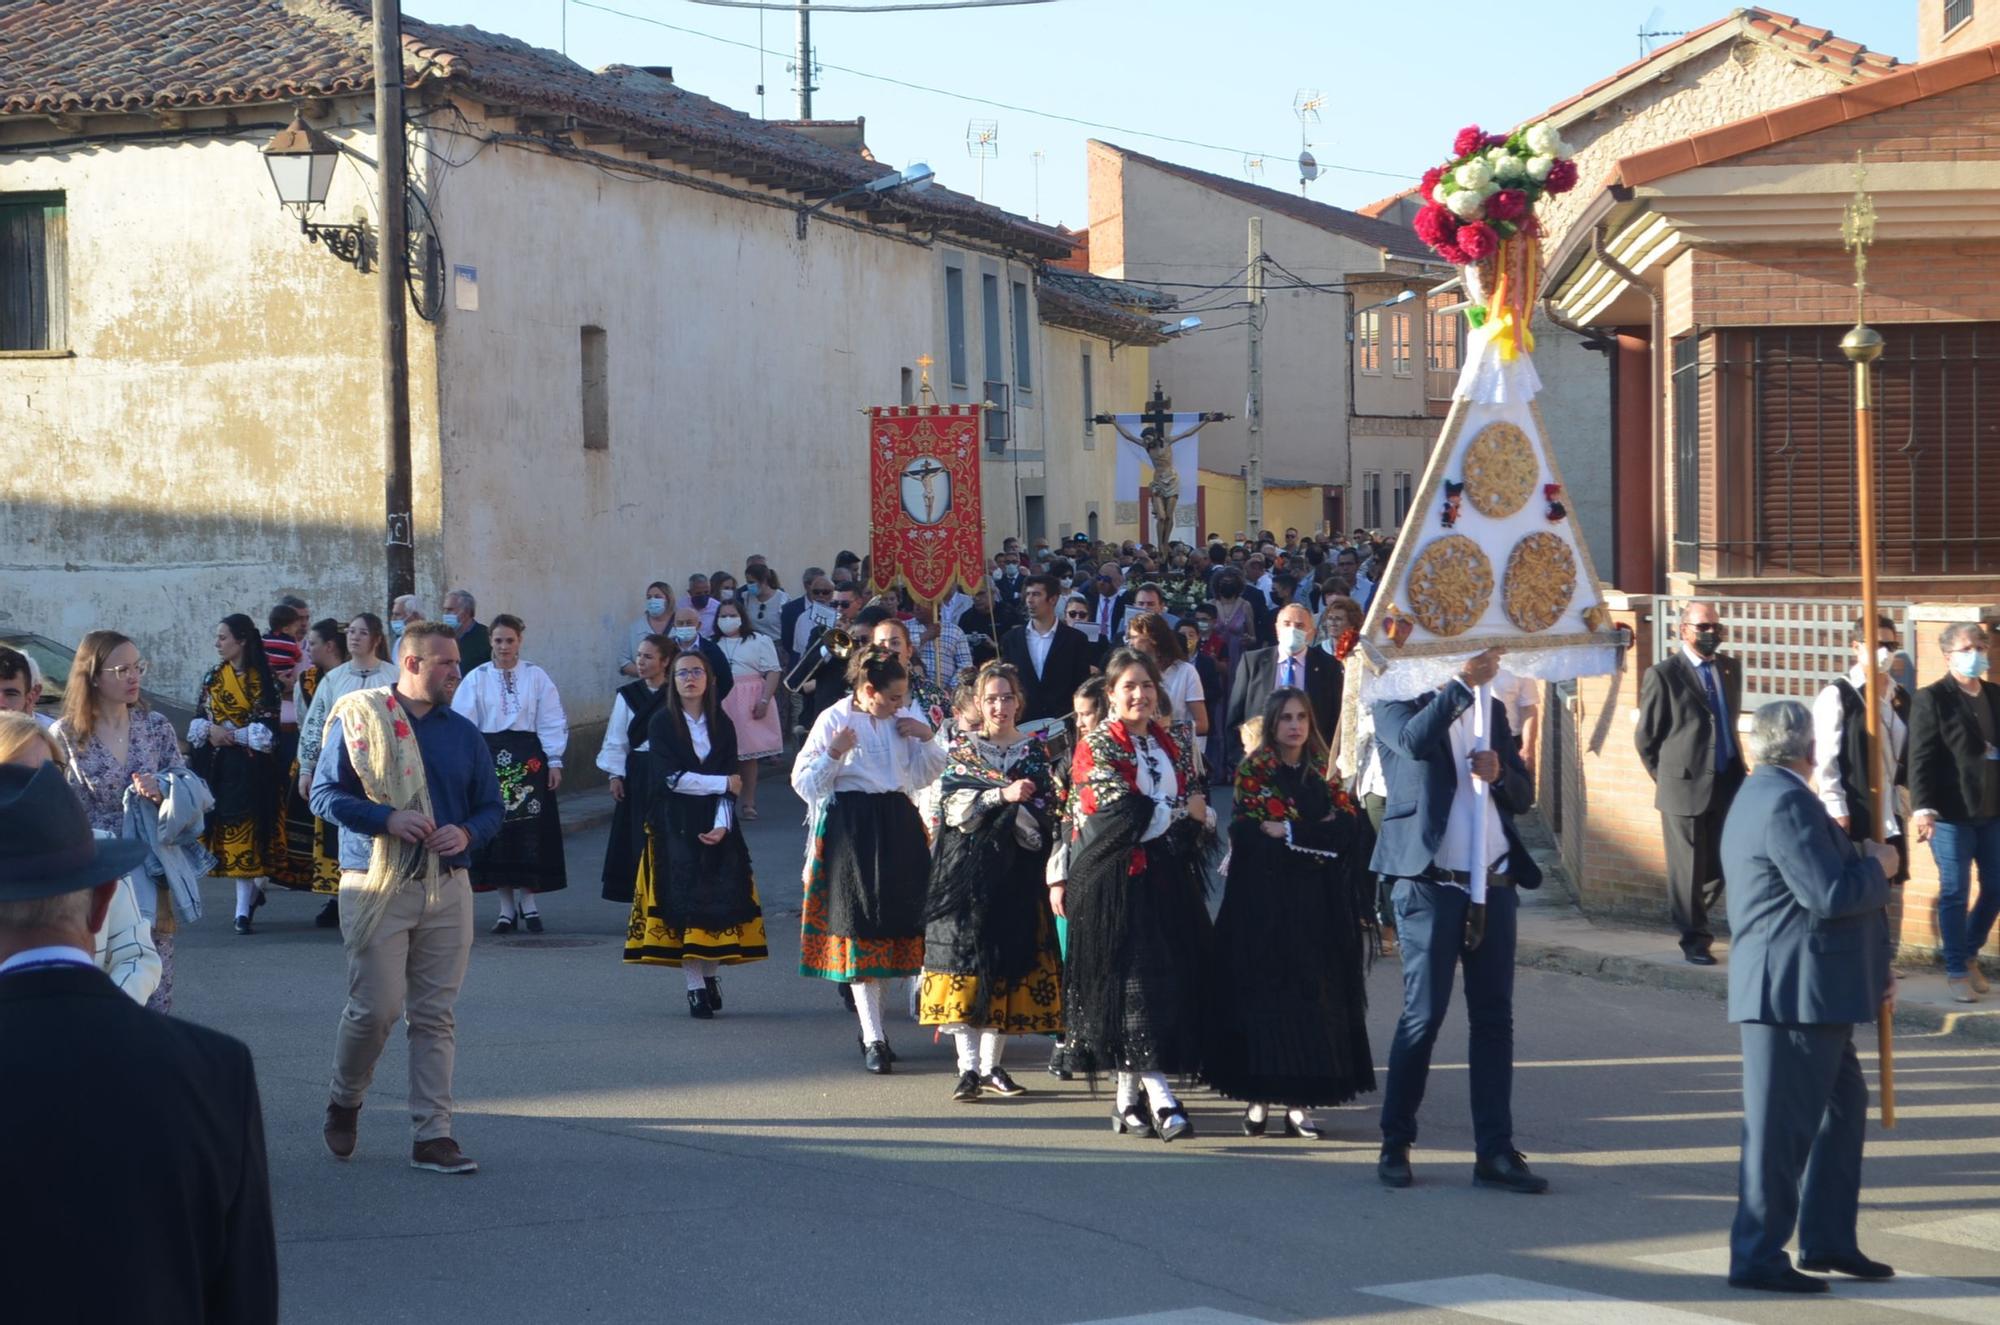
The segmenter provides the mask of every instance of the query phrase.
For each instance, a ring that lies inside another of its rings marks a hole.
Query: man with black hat
[[[245,1044],[217,1032],[144,1010],[95,966],[93,934],[102,926],[119,878],[142,862],[146,848],[134,841],[96,839],[58,767],[0,766],[0,1082],[0,1134],[11,1139],[6,1185],[17,1216],[8,1220],[6,1262],[25,1271],[7,1275],[5,1314],[18,1321],[72,1319],[270,1322],[278,1318],[276,1256],[261,1108],[251,1056]]]

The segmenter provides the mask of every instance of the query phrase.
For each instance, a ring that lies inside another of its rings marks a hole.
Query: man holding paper
[[[1394,882],[1393,898],[1404,980],[1404,1006],[1391,1051],[1381,1121],[1384,1140],[1377,1173],[1387,1187],[1408,1187],[1413,1181],[1409,1160],[1434,1044],[1448,1011],[1456,970],[1463,962],[1469,1031],[1469,1079],[1476,1143],[1475,1184],[1526,1194],[1545,1192],[1548,1180],[1533,1174],[1512,1140],[1511,1087],[1513,1060],[1512,1005],[1516,935],[1517,888],[1537,888],[1542,874],[1516,835],[1513,819],[1532,806],[1533,786],[1501,704],[1485,690],[1497,673],[1501,650],[1490,649],[1469,659],[1455,678],[1415,700],[1383,700],[1371,706],[1388,794],[1371,868]]]

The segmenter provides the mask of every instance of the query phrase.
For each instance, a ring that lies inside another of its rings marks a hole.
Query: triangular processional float
[[[1560,681],[1616,671],[1625,635],[1611,626],[1589,551],[1567,509],[1562,479],[1536,398],[1542,387],[1532,360],[1531,317],[1541,278],[1541,244],[1534,206],[1546,194],[1566,192],[1576,181],[1576,168],[1553,125],[1539,124],[1508,134],[1487,134],[1473,126],[1458,133],[1451,161],[1426,171],[1415,229],[1422,240],[1462,271],[1472,332],[1449,412],[1350,657],[1348,693],[1361,703],[1412,698],[1443,684],[1472,656],[1494,647],[1506,649],[1508,670],[1535,681]],[[1488,695],[1474,707],[1484,749]],[[1484,879],[1474,878],[1474,901],[1483,901]],[[1359,722],[1343,721],[1343,732],[1353,733]]]

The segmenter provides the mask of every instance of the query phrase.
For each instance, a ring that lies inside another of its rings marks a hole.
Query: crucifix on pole
[[[1153,476],[1149,485],[1159,539],[1163,546],[1171,538],[1180,490],[1179,478],[1173,454],[1175,444],[1193,435],[1208,423],[1227,420],[1234,416],[1218,412],[1204,412],[1194,416],[1194,421],[1177,433],[1173,431],[1176,420],[1171,400],[1164,395],[1162,384],[1156,383],[1155,390],[1145,409],[1137,417],[1141,430],[1135,435],[1117,415],[1103,414],[1094,417],[1093,422],[1112,425],[1121,437],[1145,450],[1153,466]]]

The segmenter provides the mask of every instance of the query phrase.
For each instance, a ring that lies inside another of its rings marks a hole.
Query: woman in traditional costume
[[[469,874],[474,892],[498,891],[501,911],[492,933],[509,934],[522,927],[532,934],[544,931],[535,896],[567,887],[557,795],[567,741],[567,721],[556,686],[544,669],[519,657],[525,626],[518,616],[502,614],[494,618],[488,630],[494,658],[467,673],[452,700],[453,710],[472,721],[486,737],[500,785],[505,814],[499,834],[473,855]]]
[[[742,792],[735,811],[746,821],[759,818],[755,802],[759,759],[783,752],[777,696],[783,672],[774,643],[751,629],[742,603],[728,599],[717,604],[715,615],[716,645],[730,668],[734,682],[721,706],[735,728]]]
[[[798,756],[792,775],[794,788],[808,804],[810,830],[804,878],[800,970],[803,975],[851,985],[867,1071],[888,1074],[893,1061],[882,1023],[882,981],[918,975],[922,967],[929,850],[914,797],[941,774],[946,756],[931,727],[909,708],[909,673],[900,658],[884,647],[857,648],[848,665],[849,694],[819,714]]]
[[[329,617],[313,624],[307,633],[305,662],[294,682],[293,710],[299,717],[299,732],[293,743],[294,757],[289,769],[282,820],[283,830],[284,876],[290,886],[304,888],[330,899],[337,908],[339,876],[335,830],[312,814],[309,801],[311,767],[303,762],[303,729],[315,697],[326,676],[349,660],[345,627]]]
[[[279,688],[265,656],[261,637],[248,615],[232,614],[220,623],[215,637],[219,663],[203,678],[197,700],[197,714],[189,723],[190,768],[208,784],[216,802],[203,831],[203,842],[218,859],[211,876],[235,880],[235,932],[253,934],[252,914],[264,901],[263,886],[283,845],[278,829],[278,773],[271,763],[281,704]]]
[[[1220,1094],[1245,1102],[1244,1134],[1263,1136],[1270,1105],[1284,1107],[1286,1134],[1314,1141],[1320,1136],[1309,1110],[1345,1104],[1375,1085],[1366,1021],[1363,932],[1366,919],[1372,834],[1350,797],[1323,776],[1327,755],[1304,691],[1280,687],[1267,702],[1257,730],[1243,735],[1250,752],[1236,772],[1228,886],[1215,925],[1216,977],[1204,1076]]]
[[[1061,806],[1045,876],[1060,954],[1066,961],[1068,953],[1067,921],[1064,912],[1064,896],[1068,873],[1069,849],[1077,818],[1076,785],[1071,775],[1071,751],[1108,717],[1108,690],[1104,676],[1094,674],[1078,687],[1072,698],[1073,738],[1063,737],[1060,757],[1053,760]],[[1046,1070],[1060,1081],[1073,1079],[1070,1038],[1066,1031],[1057,1041]]]
[[[603,899],[632,905],[653,800],[659,781],[651,756],[650,722],[672,695],[668,682],[669,666],[680,650],[665,634],[654,634],[644,637],[635,648],[634,661],[638,678],[618,689],[595,765],[609,776],[614,808],[601,878]]]
[[[1199,669],[1186,660],[1180,635],[1166,623],[1165,617],[1156,613],[1134,613],[1126,624],[1127,646],[1151,659],[1161,675],[1162,713],[1168,716],[1168,727],[1177,744],[1197,752],[1211,725]],[[1196,766],[1198,776],[1203,763],[1197,757]]]
[[[1197,1072],[1202,1048],[1202,983],[1209,959],[1211,928],[1205,902],[1210,811],[1195,779],[1191,758],[1158,721],[1160,676],[1151,659],[1121,648],[1106,663],[1111,717],[1080,742],[1073,762],[1076,814],[1061,909],[1069,921],[1064,1003],[1075,1066],[1093,1074],[1106,1069],[1116,1072],[1117,1096],[1112,1115],[1114,1130],[1175,1140],[1192,1132],[1192,1124],[1168,1083],[1168,1074]]]
[[[682,966],[691,1017],[709,1020],[723,1006],[717,977],[718,967],[762,960],[769,954],[748,851],[733,808],[742,786],[734,725],[716,701],[717,685],[707,657],[698,649],[675,655],[671,664],[672,697],[655,711],[649,723],[650,775],[656,780],[648,816],[648,843],[641,859],[624,954],[627,963]]]
[[[395,667],[387,659],[387,631],[381,618],[369,612],[353,616],[345,628],[347,661],[326,672],[316,686],[300,724],[298,794],[309,801],[311,782],[322,750],[324,733],[335,702],[358,690],[392,686],[395,682]],[[319,928],[338,928],[339,916],[337,888],[314,920]],[[336,827],[322,820],[322,847],[337,861],[338,840]]]
[[[971,1103],[986,1090],[1007,1098],[1026,1093],[1000,1066],[1004,1036],[1061,1032],[1060,950],[1045,890],[1047,862],[1062,797],[1042,739],[1017,728],[1022,696],[1018,672],[1009,664],[993,662],[980,669],[973,682],[976,718],[951,739],[941,784],[943,817],[930,878],[918,1020],[953,1034],[960,1073],[952,1099]]]

